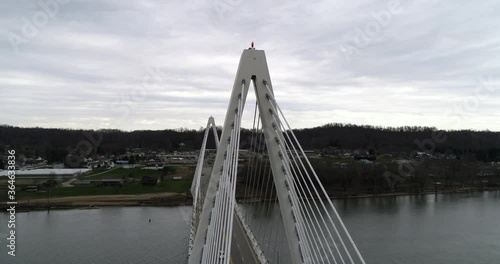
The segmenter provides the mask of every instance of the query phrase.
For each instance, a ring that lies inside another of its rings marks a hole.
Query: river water
[[[495,192],[366,198],[359,199],[335,200],[334,203],[367,263],[406,263],[410,264],[423,263],[454,263],[463,264],[476,263],[480,264],[500,263],[500,192]],[[190,207],[109,207],[96,210],[64,210],[47,212],[43,211],[16,214],[16,257],[7,256],[7,227],[8,215],[4,213],[0,214],[0,234],[1,240],[0,263],[80,264],[87,263],[184,263],[187,250]]]

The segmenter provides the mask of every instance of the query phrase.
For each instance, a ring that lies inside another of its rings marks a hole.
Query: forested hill
[[[425,127],[408,127],[386,128],[380,127],[337,124],[329,124],[319,127],[298,130],[294,133],[298,135],[300,143],[307,148],[317,149],[326,146],[330,146],[347,149],[373,149],[379,152],[398,152],[419,149],[415,141],[426,142],[432,141],[435,145],[435,151],[440,152],[450,151],[464,153],[472,152],[481,150],[486,151],[490,149],[500,149],[500,132],[463,130],[443,131],[439,131],[435,128]]]
[[[409,127],[391,128],[338,124],[329,124],[319,127],[295,130],[295,132],[304,149],[324,150],[339,149],[361,149],[378,153],[403,152],[433,147],[432,152],[460,154],[475,154],[480,161],[500,160],[500,132],[462,130],[458,131],[438,131],[434,128],[422,127]],[[124,153],[126,149],[134,148],[162,149],[167,151],[182,150],[194,150],[199,149],[203,135],[202,131],[180,129],[176,130],[137,131],[127,132],[116,130],[80,130],[12,127],[13,126],[0,126],[0,145],[2,149],[9,146],[30,156],[40,156],[46,158],[49,162],[62,160],[71,150],[83,146],[84,142],[91,142],[96,148],[98,154],[119,154]],[[248,147],[251,134],[249,130],[242,130],[242,148]],[[214,148],[212,140],[208,140],[209,148]],[[427,145],[417,144],[424,141]]]

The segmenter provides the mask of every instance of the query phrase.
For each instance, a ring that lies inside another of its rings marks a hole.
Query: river
[[[436,264],[446,263],[463,264],[476,263],[480,264],[500,263],[500,192],[496,192],[403,196],[335,200],[334,203],[365,259],[366,263],[421,263]],[[37,211],[17,214],[16,225],[16,257],[7,256],[7,227],[8,215],[4,213],[0,214],[0,235],[2,243],[0,254],[0,263],[80,264],[87,263],[139,263],[143,264],[164,263],[183,263],[187,252],[190,207],[108,207],[95,210],[81,210]]]

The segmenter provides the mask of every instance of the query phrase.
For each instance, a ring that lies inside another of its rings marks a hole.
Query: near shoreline
[[[41,198],[17,201],[16,207],[19,212],[34,210],[47,210],[50,204],[50,210],[88,208],[95,208],[105,206],[171,206],[192,205],[192,198],[184,194],[164,192],[164,193],[137,194],[133,195],[102,195],[80,196],[54,197],[49,200]],[[438,194],[478,192],[491,191],[498,191],[498,188],[486,188],[482,189],[474,188],[459,188],[461,189],[437,191],[426,191],[418,193],[401,192],[374,194],[362,194],[346,196],[333,196],[330,198],[336,200],[345,199],[352,199],[382,197],[403,196]],[[0,206],[2,210],[9,207],[3,202]],[[245,198],[238,195],[237,200]]]
[[[176,206],[184,204],[189,204],[191,199],[184,194],[164,192],[164,193],[135,194],[127,195],[101,195],[79,196],[51,197],[49,202],[49,200],[45,198],[27,199],[17,201],[16,208],[21,210],[47,210],[50,206],[50,210],[59,209],[90,208],[94,208],[102,206]],[[0,209],[8,208],[6,204],[2,203]]]

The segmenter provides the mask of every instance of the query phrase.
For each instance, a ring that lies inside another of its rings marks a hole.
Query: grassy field
[[[161,177],[162,170],[151,170],[138,167],[129,169],[123,168],[118,168],[109,170],[103,169],[98,169],[79,177],[80,179],[87,180],[113,179],[134,178],[137,182],[129,183],[124,183],[124,187],[99,187],[95,186],[71,187],[54,187],[50,193],[51,197],[83,196],[88,195],[129,195],[136,194],[159,193],[165,192],[180,193],[184,194],[189,192],[195,167],[179,165],[169,167],[168,172],[162,182],[154,186],[142,185],[139,180],[144,176],[154,176]],[[22,186],[35,185],[46,182],[50,178],[42,179],[16,178],[16,199],[45,198],[49,196],[49,192],[31,192],[21,191]],[[4,200],[4,188],[6,193],[7,179],[0,179],[0,190],[2,193],[0,200]],[[177,180],[167,179],[174,176],[182,176],[183,180]]]
[[[85,175],[84,177],[90,180],[107,179],[111,179],[115,178],[122,179],[123,177],[128,178],[139,178],[139,179],[143,176],[161,176],[161,170],[148,170],[140,168],[133,168],[129,169],[123,168],[118,168],[105,171],[96,171],[96,173],[89,175]]]
[[[122,179],[123,177],[128,178],[134,178],[139,179],[143,176],[161,176],[162,172],[161,170],[157,170],[145,169],[137,167],[128,169],[124,168],[120,168],[108,170],[100,170],[92,172],[92,174],[86,175],[84,177],[90,180],[106,179],[110,179],[117,178]],[[191,178],[194,174],[194,167],[186,166],[178,165],[180,166],[170,166],[166,177],[177,176],[181,176],[184,178]]]

